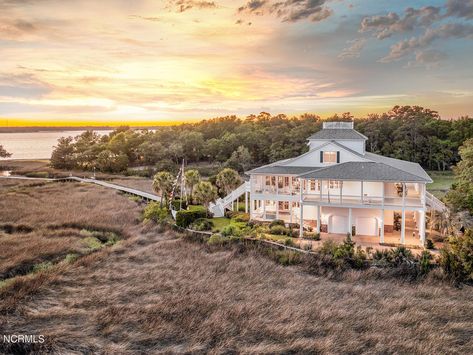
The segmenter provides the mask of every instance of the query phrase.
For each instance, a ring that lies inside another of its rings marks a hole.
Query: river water
[[[0,144],[9,152],[13,155],[8,159],[49,159],[51,155],[54,146],[56,145],[59,138],[65,136],[77,136],[85,131],[39,131],[37,132],[13,133],[0,133]],[[96,131],[101,135],[110,133],[112,131],[106,130]]]

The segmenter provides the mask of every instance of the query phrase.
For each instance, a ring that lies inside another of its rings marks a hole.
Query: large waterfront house
[[[246,195],[249,196],[249,211],[251,220],[268,221],[280,219],[288,223],[298,223],[302,234],[303,228],[327,233],[360,235],[378,238],[380,243],[384,243],[386,235],[397,235],[399,243],[405,244],[406,236],[414,237],[422,244],[425,240],[426,211],[432,208],[439,210],[444,208],[443,204],[426,191],[426,185],[433,181],[419,164],[391,158],[368,152],[364,149],[368,138],[355,130],[352,122],[325,122],[322,129],[308,138],[309,151],[299,156],[260,167],[247,172],[250,177]]]

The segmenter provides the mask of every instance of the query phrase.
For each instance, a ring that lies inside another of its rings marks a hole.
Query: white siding
[[[352,153],[344,149],[337,145],[333,144],[327,144],[326,146],[316,149],[314,149],[305,154],[301,155],[300,157],[296,158],[289,163],[284,165],[289,166],[311,166],[316,167],[333,165],[333,163],[320,163],[320,151],[340,151],[340,163],[356,161],[367,161],[367,160]],[[320,147],[320,143],[318,146]]]
[[[365,151],[365,141],[363,140],[337,140],[337,144],[338,143],[342,145],[359,153],[364,155]],[[331,140],[311,140],[313,141],[309,141],[309,146],[311,150],[316,148],[330,141]]]

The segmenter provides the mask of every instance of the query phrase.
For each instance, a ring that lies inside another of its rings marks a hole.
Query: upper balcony
[[[345,206],[352,206],[395,207],[422,208],[424,205],[425,196],[424,198],[425,185],[418,183],[399,183],[355,181],[313,180],[312,179],[302,180],[302,198],[304,202],[324,205]],[[259,197],[270,200],[287,199],[289,195],[299,200],[301,196],[301,182],[299,178],[288,176],[253,176],[251,183],[251,192],[255,195],[265,195]]]

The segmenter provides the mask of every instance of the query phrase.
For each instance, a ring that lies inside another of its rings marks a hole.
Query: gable
[[[331,165],[326,163],[321,163],[321,152],[339,152],[340,159],[340,163],[359,161],[357,162],[368,161],[359,154],[346,148],[339,144],[332,142],[328,142],[300,156],[295,158],[284,164],[286,166],[302,166],[321,167]]]

